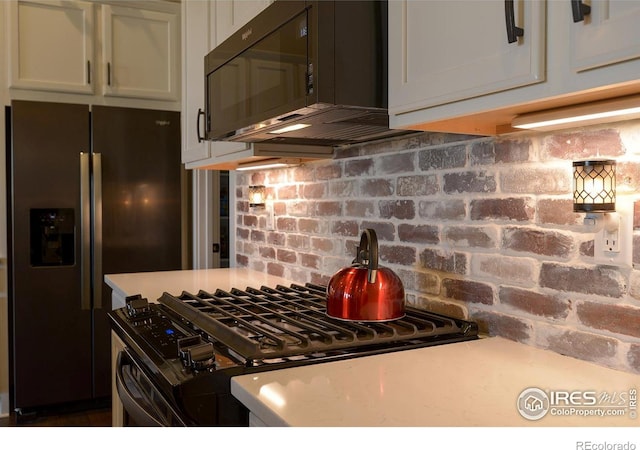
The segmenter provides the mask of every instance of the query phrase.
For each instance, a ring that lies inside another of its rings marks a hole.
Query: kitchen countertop
[[[230,392],[251,410],[254,423],[275,426],[416,426],[578,426],[601,427],[615,426],[640,427],[640,418],[630,418],[630,401],[633,390],[640,390],[640,375],[618,371],[497,337],[464,342],[239,376],[232,379]],[[105,281],[113,290],[113,308],[123,307],[125,296],[139,294],[155,302],[165,291],[176,295],[184,291],[212,290],[262,285],[291,284],[287,280],[251,270],[232,268],[138,273],[105,275]],[[557,396],[572,393],[572,400],[546,402],[542,410],[548,413],[536,421],[523,418],[517,408],[519,397],[526,390],[525,401],[545,400],[538,391],[527,391],[534,387]],[[610,414],[620,404],[624,416],[581,416],[577,412],[600,411]],[[570,415],[554,415],[555,411],[570,411]],[[573,402],[573,410],[558,408]],[[593,407],[588,405],[593,399],[597,404]]]
[[[618,371],[497,337],[477,340],[268,372],[238,376],[232,379],[231,391],[263,425],[280,426],[380,427],[385,426],[435,427],[516,426],[578,426],[601,427],[615,426],[636,427],[640,425],[638,417],[631,419],[628,408],[622,417],[579,416],[577,411],[598,410],[574,405],[574,414],[561,416],[552,413],[572,401],[550,403],[545,416],[536,421],[523,418],[516,407],[522,392],[532,387],[562,395],[566,392],[574,392],[573,403],[591,403],[594,396],[599,403],[604,396],[609,396],[609,400],[597,405],[604,412],[618,410],[613,404],[628,407],[632,389],[640,390],[640,375]],[[535,401],[540,396],[535,393],[527,399]]]
[[[229,268],[227,269],[212,269],[190,270],[112,274],[105,275],[104,279],[107,285],[112,288],[112,308],[116,309],[125,306],[124,300],[126,296],[140,294],[151,302],[155,302],[165,292],[175,295],[180,295],[183,291],[196,292],[200,290],[213,291],[218,288],[227,289],[234,287],[242,289],[249,286],[258,287],[263,285],[272,286],[279,284],[288,285],[292,283],[285,279],[260,272],[242,268]]]

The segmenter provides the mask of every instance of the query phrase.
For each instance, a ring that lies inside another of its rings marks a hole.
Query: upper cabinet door
[[[218,45],[231,35],[269,5],[274,0],[219,0],[214,3],[216,8],[215,15],[215,45]]]
[[[104,95],[165,100],[178,100],[180,87],[178,74],[180,65],[179,40],[180,31],[179,24],[179,12],[166,12],[136,9],[118,6],[102,5],[103,31]]]
[[[189,168],[204,167],[218,163],[218,158],[250,152],[253,145],[246,143],[202,140],[205,132],[204,113],[205,94],[204,89],[204,56],[219,43],[218,38],[224,35],[220,30],[230,31],[233,27],[232,21],[236,19],[236,26],[243,25],[237,23],[240,17],[249,19],[259,12],[255,6],[263,1],[239,1],[224,0],[207,2],[199,1],[182,1],[182,27],[183,47],[182,74],[182,161]]]
[[[392,113],[400,113],[484,95],[545,81],[545,2],[536,0],[405,0],[389,2],[389,29],[394,31],[389,35],[389,78],[390,100],[389,108]]]
[[[90,94],[94,92],[92,71],[94,70],[94,6],[91,2],[46,0],[48,1],[20,1],[11,3],[9,23],[11,40],[10,50],[11,54],[10,63],[11,65],[9,87],[16,88]]]
[[[625,0],[595,0],[583,2],[590,4],[590,12],[583,14],[574,14],[571,36],[571,66],[574,71],[579,72],[640,57],[639,25],[640,21],[640,2]]]
[[[209,142],[204,140],[204,58],[210,49],[209,38],[209,9],[213,3],[201,1],[182,2],[182,123],[182,162],[185,163],[210,157]]]

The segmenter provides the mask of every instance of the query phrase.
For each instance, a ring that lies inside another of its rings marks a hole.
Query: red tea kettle
[[[405,294],[402,282],[398,276],[390,269],[378,266],[378,245],[376,233],[373,229],[365,229],[362,234],[356,257],[350,267],[342,268],[332,276],[327,287],[327,315],[334,318],[353,321],[385,321],[397,319],[403,317],[405,313]]]

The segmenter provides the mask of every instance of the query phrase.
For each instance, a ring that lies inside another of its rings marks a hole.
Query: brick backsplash
[[[594,264],[593,234],[583,223],[584,215],[572,212],[572,160],[599,157],[617,159],[618,195],[634,196],[640,184],[640,120],[552,133],[526,133],[496,138],[436,133],[427,133],[337,149],[333,159],[292,168],[236,174],[236,264],[300,282],[327,283],[334,272],[352,262],[362,229],[375,228],[380,246],[380,264],[392,268],[403,280],[409,305],[477,321],[482,331],[617,369],[640,373],[640,269]],[[265,184],[276,215],[272,227],[264,211],[256,211],[248,206],[248,185]],[[640,230],[634,233],[633,263],[640,268]]]

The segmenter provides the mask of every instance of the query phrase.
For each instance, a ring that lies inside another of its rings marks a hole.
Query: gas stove
[[[230,395],[230,378],[237,375],[325,362],[475,339],[479,336],[476,323],[408,307],[403,318],[382,322],[351,322],[326,316],[326,287],[312,284],[283,286],[222,290],[174,295],[165,292],[154,304],[139,296],[127,298],[126,307],[110,312],[112,328],[126,345],[118,364],[117,379],[122,396],[143,397],[144,412],[148,414],[150,409],[159,410],[166,420],[155,420],[162,425],[248,425],[248,411]],[[154,391],[146,394],[140,392],[146,389]]]

